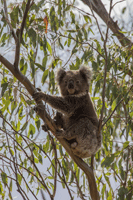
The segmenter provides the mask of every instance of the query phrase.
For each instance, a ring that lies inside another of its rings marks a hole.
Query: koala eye
[[[78,80],[77,79],[76,84],[79,84],[81,82]]]
[[[64,83],[67,84],[67,80],[64,80]]]

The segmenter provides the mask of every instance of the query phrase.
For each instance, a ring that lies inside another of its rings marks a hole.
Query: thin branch
[[[94,14],[92,7],[92,4],[90,7],[92,14],[92,15],[94,18],[96,22],[99,32],[101,36],[102,41],[104,41],[104,38],[102,33],[97,19],[95,15]]]
[[[85,196],[82,192],[81,188],[79,184],[79,182],[76,175],[76,172],[74,172],[71,166],[70,166],[68,158],[65,156],[65,160],[66,159],[68,163],[68,167],[71,171],[75,178],[77,187],[79,191],[80,196],[82,200],[85,200],[84,196]]]
[[[26,6],[23,18],[20,29],[20,44],[21,42],[22,36],[25,25],[28,12],[31,7],[34,3],[33,0],[31,4],[30,5],[31,0],[28,0]]]
[[[30,94],[30,95],[34,95],[32,94],[36,91],[34,87],[26,76],[23,75],[19,70],[15,70],[14,66],[5,58],[0,54],[0,62],[5,65],[6,68],[10,71],[11,71],[12,74],[24,85]]]
[[[42,181],[39,179],[37,175],[23,166],[17,163],[15,163],[16,165],[24,170],[29,174],[30,174],[36,178],[39,183],[41,183],[41,185],[43,185]],[[14,161],[2,154],[0,154],[0,157],[3,161],[9,164],[10,164],[13,163],[14,165]],[[9,163],[5,160],[4,161],[3,157],[8,160],[11,162]],[[17,180],[10,177],[10,178],[15,181]],[[12,168],[13,173],[15,173],[13,169]],[[3,158],[1,158],[1,157],[2,157]],[[52,162],[52,161],[51,160],[51,162]]]
[[[126,167],[125,177],[124,186],[126,187],[127,180],[129,167],[129,159],[130,153],[130,149],[128,148],[127,156]]]
[[[55,171],[54,182],[54,186],[53,197],[55,197],[55,195],[57,187],[57,152],[56,145],[52,136],[49,134],[50,140],[51,140],[51,144],[53,147],[54,152],[55,156],[54,158],[55,162],[54,169],[55,167]]]
[[[122,0],[120,1],[119,1],[115,3],[114,4],[112,7],[112,8],[116,6],[118,4],[127,0]]]
[[[16,41],[16,45],[15,56],[14,67],[17,71],[18,69],[19,60],[20,54],[20,45],[22,40],[22,36],[26,20],[28,12],[31,6],[30,5],[30,1],[32,0],[28,0],[28,2],[27,2],[23,18],[21,25],[20,30],[18,33],[18,37]]]
[[[58,159],[58,163],[61,169],[63,178],[62,177],[64,184],[65,184],[71,199],[72,200],[73,200],[73,198],[71,192],[65,179],[65,175],[64,174],[63,169]]]
[[[123,185],[123,182],[121,178],[117,173],[114,168],[112,164],[111,167],[111,168],[116,176],[119,180],[122,185]]]
[[[107,122],[108,121],[109,121],[116,110],[117,108],[120,104],[125,98],[124,96],[118,103],[114,109],[111,114],[102,125],[102,129],[103,127]],[[126,94],[126,97],[131,90],[132,90],[133,86],[133,85],[132,85],[129,90]]]
[[[10,32],[11,31],[14,38],[15,42],[17,41],[17,37],[15,33],[9,20],[8,17],[7,7],[6,0],[3,0],[4,4],[4,6],[5,18],[10,28]]]
[[[101,113],[99,121],[99,128],[98,135],[100,135],[100,133],[102,126],[103,115],[105,107],[105,96],[106,82],[107,69],[108,61],[107,49],[106,45],[108,37],[108,33],[109,29],[108,25],[110,16],[111,15],[112,5],[112,0],[110,2],[110,8],[108,18],[108,20],[106,34],[104,41],[104,45],[105,57],[104,74],[104,81],[103,85],[102,100],[102,104],[103,102],[102,106]]]
[[[64,35],[60,33],[55,33],[58,35],[62,37],[71,39],[78,43],[82,45],[88,45],[98,53],[101,57],[105,59],[105,58],[94,46],[93,48],[93,44],[92,46],[89,42],[81,42],[72,37]]]
[[[12,140],[16,142],[20,149],[24,152],[26,156],[31,162],[35,168],[39,175],[42,181],[41,183],[45,188],[52,200],[52,196],[46,184],[45,183],[43,178],[35,163],[34,162],[34,161],[30,156],[29,157],[27,153],[22,147],[15,139],[15,137],[12,137],[11,134],[10,135],[7,131],[6,133]],[[0,130],[4,132],[4,131],[1,127]],[[15,130],[15,135],[17,133]],[[10,154],[12,155],[11,152]]]
[[[71,157],[82,170],[83,170],[87,177],[89,184],[90,190],[90,194],[92,198],[92,200],[99,200],[99,196],[93,171],[83,160],[78,157],[74,155],[68,143],[63,139],[58,139],[59,141],[64,147],[68,153]],[[36,91],[34,87],[31,83],[26,76],[25,76],[19,71],[17,67],[15,69],[14,67],[10,62],[1,55],[0,56],[0,61],[4,64],[6,68],[10,70],[13,75],[23,84],[31,96],[32,95],[36,92]],[[46,123],[50,129],[51,133],[52,132],[55,136],[58,129],[57,128],[57,127],[53,121],[50,117],[45,110],[45,108],[41,108],[38,112],[39,115]],[[26,20],[24,16],[23,21],[23,22],[20,29],[20,37],[22,37],[23,29],[24,31],[25,20]],[[28,3],[29,1],[27,3],[27,7],[28,9],[26,10],[24,15],[26,16],[27,14],[27,12],[30,7]],[[38,172],[38,169],[33,161],[31,159],[31,161]],[[45,188],[44,180],[42,178],[41,174],[39,172],[39,176],[41,177]],[[52,194],[51,196],[50,192],[46,186],[47,191],[52,199]],[[16,66],[19,64],[17,64],[19,60],[18,57],[15,64]],[[17,47],[20,51],[19,47],[20,49],[19,43]],[[23,149],[22,149],[24,152],[26,154],[25,150]],[[30,158],[28,155],[27,156],[30,160]],[[17,54],[16,52],[16,56],[17,58]],[[40,103],[41,105],[42,107],[42,103]],[[18,41],[21,42],[21,41],[22,40]],[[14,139],[13,136],[12,139]],[[21,145],[20,148],[22,148]],[[11,138],[11,135],[10,136]],[[19,147],[19,144],[18,145]]]
[[[25,178],[19,169],[19,167],[18,169],[19,173],[23,179],[27,187],[36,200],[38,200],[38,199],[29,186]],[[18,167],[18,163],[17,166]]]
[[[117,22],[114,22],[112,18],[110,17],[101,0],[82,0],[82,2],[83,2],[91,8],[92,6],[92,8],[99,16],[111,30],[116,36],[121,44],[121,45],[125,47],[125,46],[129,48],[130,49],[133,44],[132,41],[129,40],[124,34],[120,32],[120,29],[118,25],[117,26]],[[133,52],[132,50],[131,52]]]

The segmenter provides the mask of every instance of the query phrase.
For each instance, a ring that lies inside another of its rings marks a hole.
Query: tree
[[[92,200],[105,199],[131,200],[133,192],[132,167],[133,153],[132,143],[133,121],[133,89],[132,42],[129,38],[130,30],[126,30],[123,22],[115,22],[111,16],[112,11],[118,2],[113,4],[112,0],[110,2],[110,8],[108,13],[102,2],[97,0],[82,0],[86,5],[83,9],[78,6],[79,1],[40,1],[36,2],[29,0],[26,2],[11,4],[7,5],[6,0],[3,0],[0,14],[1,18],[0,29],[1,48],[4,52],[0,54],[0,68],[1,86],[0,109],[0,133],[1,137],[0,154],[1,166],[0,195],[4,198],[13,199],[12,191],[16,183],[17,191],[23,199],[30,199],[30,195],[36,200],[41,193],[43,199],[47,193],[50,199],[55,199],[57,192],[57,183],[60,182],[63,188],[67,189],[70,199],[74,198],[73,189],[75,185],[77,189],[77,195],[82,199],[86,199],[91,197]],[[102,132],[103,141],[102,148],[95,154],[94,170],[93,167],[93,158],[89,159],[83,160],[73,155],[69,146],[64,139],[57,140],[53,135],[57,132],[57,127],[51,117],[54,111],[45,105],[45,110],[39,110],[38,116],[34,111],[35,100],[31,97],[38,87],[43,91],[57,95],[58,91],[54,80],[56,68],[60,67],[74,69],[78,69],[82,63],[86,63],[92,66],[93,70],[93,78],[90,92],[96,108],[99,119],[99,132]],[[50,130],[44,134],[41,130],[42,121],[46,122]],[[107,26],[102,29],[98,18],[95,13],[99,15]],[[122,9],[122,16],[126,12],[127,6]],[[44,170],[45,162],[48,162],[48,169]],[[88,193],[88,188],[85,184],[89,184],[90,195]],[[117,183],[116,187],[112,186],[114,182]]]

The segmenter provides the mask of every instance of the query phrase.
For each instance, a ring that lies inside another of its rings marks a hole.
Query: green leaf
[[[92,64],[92,66],[93,70],[97,71],[98,67],[98,66],[97,62],[93,61]]]
[[[17,173],[17,180],[19,184],[20,185],[21,185],[22,177],[21,175]]]
[[[52,50],[51,46],[47,41],[47,48],[50,53],[51,54],[52,54]]]
[[[8,181],[7,174],[4,172],[1,173],[2,182],[3,182],[6,186]]]
[[[62,160],[62,166],[64,170],[65,175],[69,174],[68,173],[68,164],[63,158]]]
[[[38,63],[35,63],[36,66],[43,71],[45,70],[45,67]]]
[[[101,191],[102,195],[102,199],[104,199],[104,195],[106,188],[106,184],[104,184],[102,188],[102,193]]]
[[[2,196],[3,189],[3,187],[0,181],[0,193]]]
[[[123,145],[123,149],[127,148],[129,145],[129,141],[126,141]]]
[[[47,60],[47,56],[45,56],[42,61],[42,65],[44,69],[43,71],[45,71],[46,67]]]
[[[78,50],[74,47],[72,51],[72,54],[75,54]]]
[[[58,18],[57,20],[55,13],[55,9],[53,5],[50,10],[50,19],[51,27],[52,31],[55,31],[56,32],[58,28]]]
[[[104,167],[109,167],[114,160],[114,158],[115,158],[113,154],[111,156],[107,156],[106,158],[102,160],[101,166],[103,167],[106,166]]]
[[[49,83],[49,90],[51,87],[52,86],[53,91],[55,88],[55,80],[54,71],[52,70],[53,71],[49,72],[49,78],[50,82]],[[53,64],[54,66],[54,63]],[[54,67],[53,66],[53,68],[54,68]]]
[[[71,34],[69,32],[68,39],[68,44],[67,42],[68,46],[69,47],[70,47],[71,41]]]
[[[117,104],[116,103],[116,99],[115,99],[112,104],[111,109],[112,107],[112,112],[114,110]]]
[[[81,63],[80,59],[77,57],[76,58],[76,67],[79,67]]]
[[[123,197],[127,194],[128,190],[128,189],[124,187],[120,187],[122,188],[119,188],[118,193],[119,197],[122,197],[119,199],[123,199]]]
[[[31,136],[32,138],[35,133],[35,128],[31,123],[29,126],[29,129],[27,137],[30,137]]]
[[[31,73],[33,79],[35,75],[35,72],[34,61],[31,57],[30,60],[30,66],[32,70],[32,75]]]
[[[18,18],[19,6],[16,7],[14,6],[10,15],[11,19],[11,23],[13,28],[16,28],[16,24],[18,23]]]
[[[36,33],[33,28],[30,28],[28,32],[28,35],[30,39],[31,43],[31,45],[32,43],[35,49],[36,46]]]
[[[3,96],[8,86],[7,79],[7,78],[6,76],[3,80],[2,78],[1,85],[2,91],[1,92],[1,96]]]
[[[11,115],[12,115],[17,106],[17,105],[16,101],[15,101],[11,103]]]
[[[2,109],[3,113],[6,109],[8,109],[9,106],[11,102],[10,100],[7,100],[3,103],[5,103],[4,107]]]
[[[63,153],[62,147],[63,146],[59,145],[59,151],[61,156],[65,155]]]
[[[75,23],[75,16],[73,12],[71,11],[70,10],[70,14],[72,21],[72,23],[76,24]]]
[[[12,148],[10,148],[10,152],[12,155],[13,157],[14,155],[14,150],[13,152]]]
[[[25,122],[21,129],[21,133],[27,128],[28,122]]]
[[[27,63],[24,63],[24,59],[22,58],[21,57],[20,64],[20,71],[23,72],[21,73],[25,75],[27,70]]]
[[[34,157],[34,161],[35,163],[39,163],[39,162],[38,158]]]
[[[42,78],[42,83],[44,84],[47,78],[49,71],[49,69],[48,69],[44,71]]]
[[[42,164],[43,164],[42,161],[43,163],[42,157],[39,153],[38,158],[39,162]]]
[[[84,15],[84,18],[87,23],[88,23],[88,19],[89,20],[91,24],[92,22],[91,18],[87,15]]]
[[[61,48],[64,49],[64,47],[61,42],[60,38],[58,38],[58,42]]]
[[[40,120],[37,116],[35,119],[35,124],[38,130],[39,130],[40,126]]]

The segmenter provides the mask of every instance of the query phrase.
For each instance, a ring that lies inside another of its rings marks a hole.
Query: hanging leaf
[[[48,20],[47,16],[46,16],[43,21],[44,21],[45,27],[46,25],[45,32],[46,33],[47,33],[48,25]]]
[[[42,78],[42,84],[44,84],[46,80],[48,75],[49,69],[48,69],[44,71]]]

